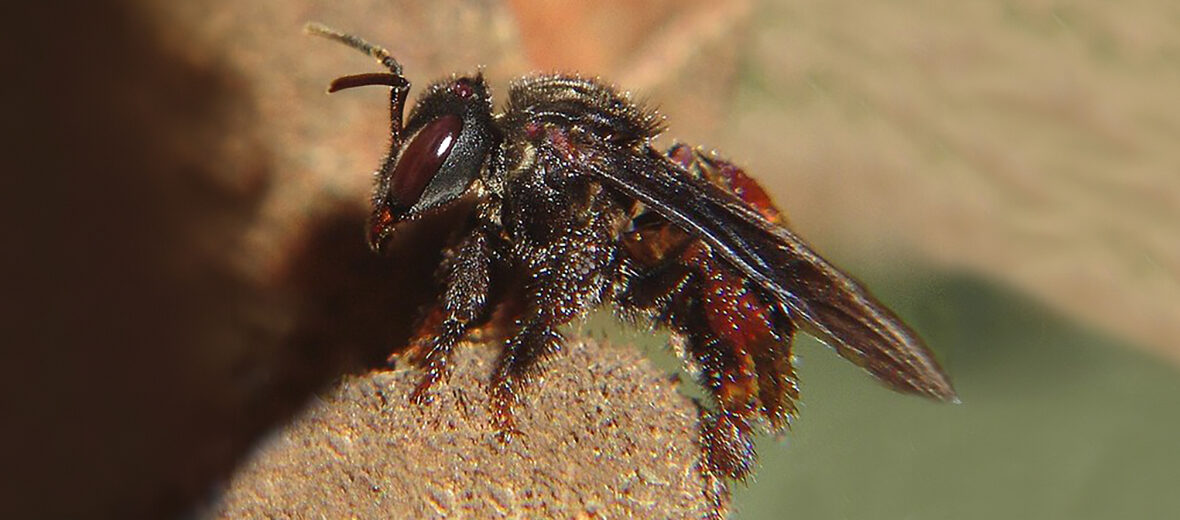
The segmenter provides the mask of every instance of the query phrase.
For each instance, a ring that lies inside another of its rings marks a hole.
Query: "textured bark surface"
[[[263,442],[234,476],[224,497],[208,516],[220,518],[623,518],[701,518],[709,509],[711,484],[695,469],[701,461],[697,437],[697,407],[676,391],[676,382],[650,365],[636,349],[604,347],[590,340],[573,340],[526,393],[516,415],[520,433],[507,446],[495,439],[486,388],[498,348],[463,343],[456,351],[453,377],[433,387],[434,402],[422,407],[410,404],[408,397],[421,374],[410,371],[380,371],[350,378]]]

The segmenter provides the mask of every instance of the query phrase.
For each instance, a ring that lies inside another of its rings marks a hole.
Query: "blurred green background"
[[[879,273],[864,280],[917,329],[938,352],[964,403],[945,405],[891,392],[811,337],[800,336],[796,344],[803,399],[802,411],[792,430],[779,438],[765,436],[759,440],[760,466],[749,483],[735,485],[736,519],[822,518],[927,519],[1049,519],[1180,518],[1180,496],[1173,491],[1180,478],[1180,452],[1175,445],[1180,429],[1180,371],[990,282],[967,275],[948,275],[932,270],[921,279],[895,278]],[[608,316],[596,316],[587,329],[614,339],[638,343],[665,369],[676,370],[678,361],[664,349],[660,338],[615,327]],[[687,384],[683,391],[697,398],[701,389]]]
[[[1021,518],[1051,519],[1180,518],[1180,496],[1173,491],[1180,478],[1180,451],[1174,446],[1180,430],[1180,372],[1097,332],[1092,327],[1063,318],[995,284],[965,276],[947,276],[911,284],[875,285],[938,350],[964,402],[958,406],[943,406],[883,391],[855,369],[812,341],[804,341],[799,352],[806,404],[796,428],[782,443],[766,438],[760,445],[763,469],[754,484],[737,489],[738,518],[791,518],[968,519]]]

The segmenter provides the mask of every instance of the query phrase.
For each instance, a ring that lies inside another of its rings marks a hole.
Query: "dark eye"
[[[391,179],[389,195],[394,206],[407,209],[415,205],[421,197],[426,187],[438,172],[455,143],[463,125],[460,117],[455,115],[444,115],[427,124],[409,143],[399,158]]]

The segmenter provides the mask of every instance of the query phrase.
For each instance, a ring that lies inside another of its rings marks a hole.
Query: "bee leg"
[[[536,317],[523,325],[514,337],[506,343],[504,352],[494,373],[490,388],[494,427],[500,440],[508,443],[518,432],[513,414],[513,409],[538,362],[548,355],[559,351],[564,340],[549,317]]]
[[[707,454],[708,473],[738,479],[746,477],[756,459],[751,436],[755,427],[767,425],[776,430],[786,426],[794,413],[797,391],[789,353],[793,324],[740,276],[716,260],[707,246],[698,242],[686,245],[681,252],[655,265],[632,258],[623,261],[629,274],[614,298],[624,314],[647,318],[666,325],[683,340],[679,352],[689,369],[714,398],[717,409],[702,414],[701,442]]]
[[[795,328],[794,323],[779,310],[775,309],[772,317],[775,340],[754,342],[750,349],[753,356],[759,383],[759,397],[762,407],[761,413],[769,422],[772,431],[778,432],[788,428],[797,413],[797,404],[799,397],[798,381],[794,370],[792,355],[793,339]]]
[[[525,309],[519,320],[520,326],[515,335],[508,340],[492,379],[490,388],[494,425],[501,440],[507,442],[517,432],[512,412],[524,387],[528,384],[538,365],[543,359],[562,350],[564,339],[558,328],[581,316],[600,303],[604,290],[610,283],[607,273],[614,260],[614,250],[609,244],[607,235],[604,233],[553,247],[554,254],[539,255],[529,270],[531,277],[525,285],[524,301]]]
[[[717,410],[702,410],[700,441],[707,457],[702,471],[707,479],[715,480],[718,476],[741,479],[749,473],[755,460],[754,446],[752,442],[753,420],[758,419],[761,411],[759,387],[760,368],[752,352],[718,334],[714,329],[718,324],[717,316],[733,316],[733,304],[726,306],[726,296],[741,280],[718,278],[704,265],[694,262],[669,263],[632,278],[626,283],[626,290],[615,298],[623,313],[638,316],[646,316],[669,327],[674,333],[674,346],[688,370],[714,398]],[[718,489],[718,497],[725,488],[722,484]]]
[[[464,337],[470,327],[486,312],[490,281],[490,260],[486,235],[481,230],[477,230],[447,251],[443,266],[445,286],[439,305],[428,313],[419,326],[406,355],[410,363],[424,371],[422,378],[409,397],[413,403],[421,405],[430,402],[428,391],[432,385],[446,374],[448,358],[455,344]]]
[[[688,334],[688,352],[699,369],[701,382],[713,396],[718,406],[718,410],[702,412],[701,442],[706,451],[708,467],[713,473],[740,480],[745,478],[753,468],[756,457],[752,436],[754,425],[752,421],[758,418],[758,383],[753,360],[749,355],[733,345],[717,339],[706,331],[693,331]]]
[[[735,479],[742,479],[751,471],[755,456],[751,435],[756,425],[778,429],[786,425],[795,411],[795,400],[798,394],[789,355],[792,326],[777,307],[766,304],[766,299],[749,282],[705,252],[691,256],[692,264],[698,267],[700,273],[694,318],[682,323],[688,342],[688,350],[700,369],[702,383],[714,394],[719,410],[703,421],[702,438],[714,470]]]

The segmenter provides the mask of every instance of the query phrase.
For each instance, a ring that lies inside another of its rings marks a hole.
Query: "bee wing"
[[[813,251],[802,239],[786,228],[771,223],[732,193],[709,182],[693,178],[683,169],[650,148],[647,154],[609,154],[605,163],[587,165],[591,174],[623,193],[638,200],[663,217],[708,243],[718,255],[776,299],[785,313],[842,355],[894,389],[947,401],[957,401],[957,397],[947,377],[919,337],[854,279],[840,271]]]

